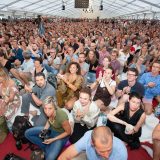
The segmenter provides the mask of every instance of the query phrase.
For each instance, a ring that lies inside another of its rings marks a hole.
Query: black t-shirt
[[[143,85],[141,83],[137,82],[136,82],[134,86],[131,87],[131,91],[129,92],[135,92],[140,94],[140,96],[142,96],[143,98],[145,90]],[[118,90],[123,90],[123,88],[127,87],[128,85],[129,87],[128,82],[127,80],[124,80],[120,82],[118,86]]]
[[[92,61],[86,60],[86,64],[87,62],[90,66],[89,67],[89,72],[96,73],[96,71],[91,69],[93,68],[92,67],[94,66],[95,69],[98,65],[98,60],[97,60],[93,63],[90,62]]]
[[[9,72],[12,67],[11,62],[8,60],[4,66],[7,70]]]
[[[70,44],[70,46],[74,49],[74,53],[79,47],[80,46],[76,43],[72,44],[74,45]]]

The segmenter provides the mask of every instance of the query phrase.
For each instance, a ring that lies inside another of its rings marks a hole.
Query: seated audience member
[[[50,44],[50,48],[54,48],[56,50],[56,54],[60,52],[61,52],[61,47],[56,38],[54,37],[53,37]]]
[[[139,138],[141,135],[141,128],[145,120],[146,115],[145,114],[145,113],[141,107],[141,97],[136,93],[131,93],[129,97],[129,102],[124,103],[126,104],[121,104],[115,109],[110,112],[107,116],[109,120],[108,119],[107,124],[111,129],[115,136],[119,138],[123,141],[127,143],[131,148],[132,149],[136,149],[140,147],[140,143]]]
[[[48,83],[45,79],[45,77],[44,73],[40,72],[35,75],[35,79],[36,83],[34,87],[32,88],[27,85],[25,85],[25,89],[27,93],[22,96],[22,105],[21,112],[25,114],[29,115],[29,113],[35,117],[35,119],[33,119],[34,125],[41,125],[41,126],[45,124],[46,122],[46,116],[45,116],[43,111],[42,104],[43,100],[48,96],[50,96],[54,97],[55,95],[55,90],[53,86]],[[31,111],[30,107],[30,103],[31,104],[36,107]],[[37,113],[40,112],[40,114],[38,117]]]
[[[101,71],[103,76],[103,72],[106,71],[104,70],[110,67],[111,68],[112,68],[110,64],[111,60],[110,57],[104,57],[103,62],[102,60],[102,65],[97,67],[96,74],[96,80],[99,76],[99,74]],[[114,81],[115,78],[114,71],[112,71],[112,78]]]
[[[0,65],[4,67],[8,72],[10,72],[12,68],[11,62],[7,59],[5,58],[5,54],[3,50],[0,50]]]
[[[9,76],[7,72],[4,68],[0,67],[0,116],[5,116],[7,120],[7,125],[11,130],[12,124],[14,121],[15,115],[18,111],[20,108],[21,103],[19,93],[14,82]]]
[[[13,40],[12,43],[12,49],[13,47],[12,51],[9,56],[9,60],[17,66],[23,63],[24,58],[23,57],[23,50],[20,48],[19,47],[17,41],[18,40]]]
[[[146,69],[146,66],[142,63],[144,63],[144,57],[142,56],[138,58],[136,62],[136,63],[131,64],[129,67],[130,68],[136,68],[137,69],[139,74],[138,73],[138,78],[139,80],[141,76],[142,76]]]
[[[128,46],[124,46],[124,48],[123,49],[119,51],[119,55],[117,59],[120,63],[121,67],[120,68],[120,74],[122,74],[124,68],[127,67],[127,61],[129,57],[130,53],[129,55],[130,49],[130,47]]]
[[[92,83],[96,81],[96,71],[98,64],[98,60],[97,60],[95,52],[90,50],[87,57],[86,61],[89,65],[89,71],[87,77],[87,81],[90,83]]]
[[[76,62],[71,62],[68,67],[67,72],[63,75],[59,74],[57,75],[58,81],[57,80],[58,85],[57,94],[57,98],[58,106],[60,107],[64,107],[65,103],[70,100],[75,99],[75,102],[78,98],[80,88],[81,89],[83,81],[83,77],[81,75],[81,70],[79,64]]]
[[[81,153],[85,152],[86,156],[86,159],[82,159],[84,160],[88,159],[89,160],[100,160],[105,159],[114,160],[118,159],[119,160],[127,160],[128,155],[127,154],[127,150],[123,142],[119,139],[113,136],[112,132],[111,131],[108,127],[101,126],[96,128],[92,131],[89,131],[85,133],[85,134],[79,141],[72,145],[68,148],[59,156],[58,160],[66,160],[71,159],[75,157],[76,158],[80,157]]]
[[[55,49],[51,49],[50,52],[50,54],[47,58],[48,63],[43,65],[45,66],[45,67],[47,71],[53,73],[55,75],[57,75],[58,72],[60,67],[61,61],[60,57],[56,56],[56,50]]]
[[[46,80],[48,75],[48,74],[46,69],[42,66],[42,59],[40,58],[35,58],[34,61],[34,67],[32,71],[32,76],[33,82],[36,74],[41,72],[44,73]]]
[[[29,44],[28,49],[29,49],[31,53],[31,57],[33,60],[38,57],[38,58],[42,57],[42,53],[39,49],[36,43],[33,43],[31,47]]]
[[[153,133],[152,137],[153,139],[153,160],[159,160],[160,158],[160,124],[158,124],[154,130]]]
[[[123,103],[127,102],[130,93],[135,92],[139,93],[141,97],[142,96],[143,98],[144,94],[144,86],[140,83],[137,81],[138,74],[138,70],[135,68],[129,68],[127,72],[127,80],[124,80],[119,83],[117,89],[116,93],[116,97],[119,98],[119,104],[122,103]]]
[[[121,65],[117,58],[118,58],[119,53],[117,49],[113,49],[111,53],[111,67],[112,67],[116,77],[117,76],[118,76],[119,73],[121,68]]]
[[[48,118],[48,119],[45,126],[43,127],[34,127],[30,129],[28,129],[25,133],[26,138],[32,142],[34,144],[38,145],[45,153],[45,159],[48,160],[57,160],[57,158],[59,154],[63,148],[68,139],[70,134],[71,134],[71,128],[69,123],[67,114],[61,109],[56,109],[56,107],[54,103],[53,97],[46,97],[46,98],[43,103],[43,106],[44,112]],[[49,137],[46,139],[42,139],[44,138],[39,135],[46,130],[50,131],[47,136]]]
[[[96,125],[98,117],[100,110],[96,104],[96,103],[91,100],[91,91],[88,87],[80,90],[79,96],[79,100],[77,100],[74,104],[72,114],[73,112],[73,118],[75,122],[73,132],[70,138],[70,142],[73,143],[77,142],[85,133],[87,131],[93,129]]]
[[[100,47],[99,54],[99,63],[102,67],[103,65],[103,61],[105,57],[109,57],[110,55],[108,51],[107,52],[107,48],[106,45],[102,45],[104,46]]]
[[[147,73],[144,73],[140,79],[139,81],[143,86],[144,84],[145,90],[145,94],[143,100],[144,106],[144,110],[148,116],[149,115],[151,114],[153,109],[152,106],[152,102],[153,98],[159,95],[160,95],[160,77],[159,73],[160,69],[160,63],[158,62],[154,62],[152,66],[151,72]]]
[[[71,62],[78,62],[78,55],[76,54],[74,54],[74,49],[72,47],[68,47],[67,52],[65,52],[64,58],[62,62],[62,64],[60,68],[60,72],[61,74],[65,72],[68,66]]]
[[[99,76],[95,82],[90,86],[92,90],[95,90],[96,88],[95,96],[94,94],[93,100],[96,102],[97,106],[102,110],[100,111],[104,111],[108,110],[108,107],[111,101],[112,96],[115,92],[116,87],[116,83],[115,81],[111,79],[112,75],[112,69],[110,68],[106,68],[104,72],[102,77],[102,72],[99,73]]]
[[[79,56],[79,64],[81,68],[81,74],[84,78],[84,85],[87,84],[87,77],[89,69],[89,64],[85,62],[86,58],[86,57],[85,53],[80,53]]]
[[[20,69],[13,69],[13,67],[10,71],[13,75],[13,76],[19,80],[20,80],[20,81],[22,84],[22,86],[27,85],[30,83],[28,82],[32,80],[32,71],[34,67],[34,64],[32,59],[31,58],[31,54],[28,52],[23,52],[24,60],[22,64],[19,68]]]

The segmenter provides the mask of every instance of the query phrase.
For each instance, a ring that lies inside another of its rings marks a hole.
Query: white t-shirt
[[[109,83],[110,86],[116,86],[116,82],[115,81],[111,79]],[[102,79],[99,84],[100,84],[101,89],[102,88],[105,87],[105,84],[103,79]]]
[[[23,72],[30,72],[31,73],[34,67],[34,63],[32,59],[31,59],[28,61],[24,60],[24,61],[21,66]]]

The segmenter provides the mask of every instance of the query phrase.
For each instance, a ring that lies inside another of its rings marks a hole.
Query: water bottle
[[[100,126],[106,126],[107,122],[107,117],[104,113],[100,113],[99,118],[98,116],[97,127]]]
[[[158,117],[160,116],[160,102],[159,104],[155,109],[155,116]]]

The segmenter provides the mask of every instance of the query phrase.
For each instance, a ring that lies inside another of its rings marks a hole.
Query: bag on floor
[[[6,118],[5,116],[0,116],[0,144],[3,143],[3,142],[7,136],[9,132],[7,125]]]
[[[40,149],[39,148],[35,149],[34,151],[32,151],[30,159],[33,160],[44,160],[45,159],[44,156],[44,152]]]
[[[10,154],[7,154],[3,160],[27,160],[23,158],[18,156],[13,153],[8,153]]]
[[[22,147],[22,143],[24,144],[29,142],[30,141],[26,139],[24,133],[25,135],[25,131],[33,126],[31,124],[29,121],[28,117],[26,116],[16,116],[15,120],[12,127],[13,137],[14,137],[16,141],[16,146],[18,150],[19,148],[19,151]]]

